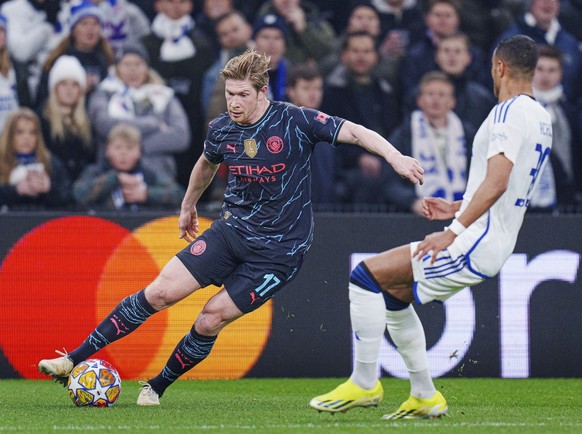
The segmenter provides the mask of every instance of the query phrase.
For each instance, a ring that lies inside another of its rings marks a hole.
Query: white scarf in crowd
[[[467,158],[466,145],[463,127],[461,122],[457,115],[451,111],[447,114],[447,125],[445,129],[446,143],[444,152],[440,149],[436,135],[425,116],[421,110],[415,110],[411,115],[412,149],[413,157],[418,160],[421,166],[425,169],[423,185],[416,184],[416,193],[418,197],[441,197],[449,201],[460,200],[465,189],[467,178]]]
[[[380,13],[393,14],[397,13],[397,9],[390,5],[387,1],[383,0],[372,0],[371,3]],[[404,0],[402,6],[401,5],[402,10],[412,8],[416,6],[417,2],[416,0]]]
[[[10,68],[7,78],[0,73],[0,133],[4,130],[4,126],[11,112],[20,106],[19,104],[16,87],[17,88],[15,72],[13,68]]]
[[[533,86],[533,92],[534,96],[546,110],[550,114],[553,127],[553,135],[552,154],[559,157],[564,168],[570,178],[574,179],[576,168],[573,167],[572,144],[572,130],[566,114],[560,103],[563,96],[563,85],[558,85],[552,89],[546,91],[542,91]]]
[[[195,24],[193,19],[188,15],[176,20],[172,20],[164,14],[159,13],[154,19],[152,25],[152,31],[155,35],[164,40],[160,50],[160,60],[168,62],[175,62],[193,57],[196,53],[196,49],[189,35]]]
[[[159,114],[164,112],[174,95],[173,89],[161,84],[146,84],[137,89],[129,87],[118,78],[111,74],[99,85],[100,89],[112,94],[108,104],[108,112],[109,116],[119,119],[133,119],[151,106],[154,113]]]
[[[557,18],[553,18],[550,24],[549,28],[545,33],[544,37],[548,45],[554,45],[557,35],[561,28]],[[524,20],[527,25],[531,27],[536,27],[537,22],[534,16],[529,12],[527,12],[524,17]]]
[[[566,121],[566,116],[559,103],[563,95],[563,88],[561,84],[545,92],[533,87],[534,96],[551,116],[553,133],[552,142],[552,158],[559,158],[566,173],[571,177],[573,176],[572,162],[571,143],[572,138],[570,126]],[[540,175],[540,180],[538,186],[533,192],[530,202],[530,206],[543,208],[555,206],[557,202],[555,182],[555,177],[550,160],[546,164],[544,170]]]

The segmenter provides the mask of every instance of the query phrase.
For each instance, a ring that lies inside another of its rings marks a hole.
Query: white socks
[[[403,358],[410,376],[411,388],[411,394],[416,397],[422,399],[427,399],[432,397],[436,391],[432,379],[428,370],[428,365],[426,347],[426,341],[423,327],[412,305],[407,308],[399,311],[385,311],[386,324],[391,337],[399,352]]]
[[[392,311],[386,310],[383,294],[365,290],[350,282],[349,287],[350,312],[352,328],[356,336],[355,347],[356,354],[353,372],[350,378],[358,386],[368,390],[373,388],[378,380],[377,364],[381,342],[384,336],[386,326],[391,337],[406,365],[409,373],[411,386],[411,395],[421,399],[427,399],[432,397],[436,391],[428,369],[425,334],[421,322],[412,305],[400,311]]]
[[[356,358],[351,378],[352,382],[365,389],[373,389],[378,380],[377,364],[381,341],[383,337],[386,324],[385,303],[382,294],[365,290],[350,282],[349,287],[350,313],[352,328],[356,336],[355,348]]]

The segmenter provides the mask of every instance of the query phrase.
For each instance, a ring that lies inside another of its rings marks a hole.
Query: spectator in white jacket
[[[37,88],[41,73],[42,54],[46,52],[55,32],[53,26],[47,19],[45,0],[7,0],[0,8],[0,13],[6,17],[8,23],[7,34],[8,48],[14,60],[23,64],[28,64],[29,88],[32,93],[31,98],[35,98],[34,92]]]
[[[35,0],[8,0],[1,6],[0,11],[8,19],[8,34],[9,48],[15,59],[20,62],[28,62],[36,59],[36,57],[45,47],[48,41],[54,33],[54,29],[52,24],[48,22],[46,14],[42,7],[43,1]]]
[[[159,174],[175,180],[177,176],[175,154],[187,149],[190,139],[190,129],[186,113],[171,88],[165,85],[159,74],[149,67],[149,58],[143,46],[136,44],[129,44],[124,46],[118,55],[115,67],[111,69],[110,74],[90,97],[88,112],[97,140],[98,160],[103,160],[107,136],[113,127],[122,121],[138,127],[142,135],[143,155],[143,162]]]

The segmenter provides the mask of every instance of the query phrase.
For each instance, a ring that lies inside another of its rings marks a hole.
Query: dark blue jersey
[[[232,226],[239,230],[247,239],[269,248],[285,249],[291,254],[308,250],[313,238],[313,221],[311,203],[311,182],[310,159],[315,143],[323,141],[335,146],[340,128],[344,120],[312,109],[302,108],[283,102],[271,102],[265,113],[254,125],[242,126],[232,121],[227,113],[219,116],[210,123],[204,151],[206,158],[214,164],[225,163],[229,170],[229,180],[225,193],[222,216]]]

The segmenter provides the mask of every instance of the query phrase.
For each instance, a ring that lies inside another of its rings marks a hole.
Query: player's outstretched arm
[[[513,167],[513,163],[503,154],[498,154],[488,159],[486,176],[478,187],[470,201],[469,205],[457,219],[465,228],[473,223],[487,211],[503,194],[507,188],[511,171]]]
[[[400,176],[408,180],[414,184],[423,184],[424,179],[423,176],[424,171],[416,159],[411,157],[402,155],[397,149],[379,134],[358,124],[346,120],[341,127],[338,137],[339,142],[355,144],[362,147],[375,154],[382,156],[393,168]]]
[[[439,252],[448,247],[460,232],[453,231],[453,225],[456,221],[457,231],[459,226],[466,228],[472,224],[490,208],[503,194],[506,191],[511,171],[514,164],[501,153],[492,157],[488,160],[486,176],[475,192],[468,205],[447,230],[430,234],[426,236],[424,240],[419,243],[416,250],[412,256],[419,260],[424,254],[431,252],[431,263],[434,263]]]
[[[189,184],[182,202],[179,223],[180,238],[190,242],[197,236],[198,230],[198,219],[196,205],[202,194],[211,182],[215,174],[218,169],[219,165],[211,163],[203,154],[196,163],[191,173]]]

